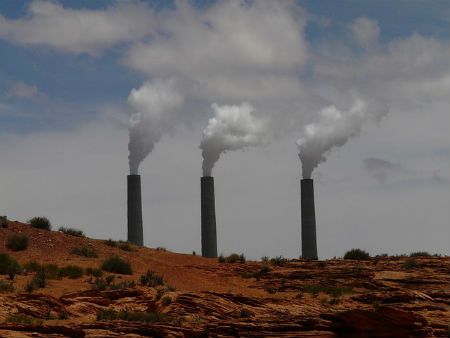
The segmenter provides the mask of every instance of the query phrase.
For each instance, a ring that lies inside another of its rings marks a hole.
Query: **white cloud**
[[[7,96],[11,96],[19,98],[25,98],[42,97],[46,97],[46,95],[40,91],[39,90],[36,85],[30,85],[20,81],[19,81],[12,83],[8,92]]]
[[[380,28],[377,21],[371,19],[367,17],[360,17],[355,20],[351,26],[352,33],[356,43],[363,47],[369,47],[377,43],[379,36],[380,32]]]
[[[41,0],[35,0],[29,5],[27,16],[19,19],[9,19],[0,15],[0,37],[19,44],[30,45],[47,46],[63,51],[75,53],[86,53],[94,55],[101,53],[104,49],[119,43],[135,41],[151,33],[154,23],[152,10],[140,3],[118,3],[104,10],[71,9],[65,8],[57,2]]]

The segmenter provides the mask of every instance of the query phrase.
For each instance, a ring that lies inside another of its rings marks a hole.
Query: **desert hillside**
[[[0,232],[0,337],[344,337],[447,337],[449,332],[450,314],[450,257],[419,256],[379,257],[362,260],[335,259],[323,261],[289,260],[279,257],[257,262],[249,262],[236,255],[221,262],[194,255],[172,253],[163,249],[140,248],[126,243],[93,239],[66,233],[35,228],[19,222],[6,222]],[[28,238],[28,245],[22,250],[12,250],[11,237],[19,234]]]

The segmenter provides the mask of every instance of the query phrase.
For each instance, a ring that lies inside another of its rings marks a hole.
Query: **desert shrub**
[[[0,280],[0,293],[9,292],[11,292],[15,290],[13,282],[9,281]]]
[[[276,256],[275,258],[271,258],[270,261],[270,263],[274,265],[281,266],[286,265],[284,264],[288,263],[288,259],[281,255],[282,256]]]
[[[244,308],[242,308],[239,313],[239,316],[242,318],[249,318],[254,316],[254,313],[248,309]]]
[[[317,263],[317,267],[322,268],[326,267],[326,262],[324,261],[318,261]]]
[[[60,320],[64,320],[69,318],[69,314],[67,312],[63,311],[58,314],[58,319]]]
[[[355,260],[369,260],[370,258],[370,257],[369,253],[363,250],[356,248],[357,249],[352,249],[346,252],[344,256],[344,259]]]
[[[263,256],[261,259],[262,262],[264,263],[268,263],[269,261],[269,257],[267,256]]]
[[[172,285],[168,284],[167,286],[166,284],[166,291],[168,292],[172,292],[176,291],[176,287]]]
[[[415,258],[413,257],[409,258],[408,257],[402,265],[403,268],[407,270],[417,268],[419,266]]]
[[[40,270],[34,275],[31,281],[32,284],[37,288],[45,288],[47,284],[47,282],[46,275],[44,270]]]
[[[111,247],[117,247],[118,243],[117,245],[117,242],[111,239],[107,239],[109,240],[105,240],[103,243],[106,245],[107,245]]]
[[[264,275],[271,271],[271,266],[270,268],[269,264],[265,263],[264,264],[263,263],[259,272],[260,275]]]
[[[72,236],[83,237],[85,237],[85,235],[83,231],[78,229],[72,228],[61,227],[58,229],[59,231]]]
[[[0,216],[0,228],[8,228],[8,221],[7,216]]]
[[[99,256],[98,255],[97,251],[93,248],[89,246],[85,245],[84,245],[80,247],[76,247],[71,250],[71,253],[79,256],[91,258],[95,258]]]
[[[111,290],[116,290],[130,288],[134,288],[135,286],[135,282],[133,281],[121,281],[121,282],[109,284],[111,285],[109,286]]]
[[[158,275],[156,272],[148,270],[145,275],[141,275],[140,280],[141,285],[146,286],[153,287],[161,285],[164,285],[165,283],[164,279],[162,275]]]
[[[219,263],[236,263],[240,262],[241,263],[245,263],[246,261],[246,259],[244,255],[242,254],[233,253],[226,257],[224,257],[222,253],[218,258]]]
[[[130,311],[126,310],[116,311],[112,309],[101,310],[101,311],[97,312],[97,320],[100,321],[121,320],[135,322],[153,323],[160,322],[167,323],[172,321],[170,317],[163,313],[158,311],[152,312],[144,312]]]
[[[102,291],[106,290],[108,286],[105,280],[106,279],[100,278],[96,278],[94,282],[91,286],[92,289]]]
[[[7,254],[3,253],[0,253],[0,274],[5,275],[9,275],[10,279],[14,278],[15,274],[19,273],[21,270],[21,268],[18,262],[13,258]]]
[[[82,267],[74,265],[68,265],[68,266],[60,268],[59,271],[59,278],[68,277],[72,279],[76,279],[82,277],[84,273],[84,271]]]
[[[109,275],[107,276],[106,276],[105,280],[108,286],[111,285],[111,282],[112,284],[115,278],[115,276],[113,275]]]
[[[26,269],[28,271],[37,271],[42,268],[41,264],[34,260],[31,260],[23,264],[24,269]]]
[[[156,251],[166,251],[166,248],[164,247],[158,247],[157,246]]]
[[[129,242],[119,242],[118,247],[120,249],[124,251],[128,251],[129,252],[134,251],[133,247],[132,246]]]
[[[103,262],[101,266],[102,270],[110,272],[115,273],[130,275],[132,274],[132,270],[131,266],[129,262],[117,256],[111,256]]]
[[[249,271],[245,271],[241,273],[241,277],[245,279],[248,279],[253,277],[255,275],[251,272]]]
[[[12,234],[8,237],[7,241],[6,246],[7,244],[8,249],[15,251],[21,251],[27,249],[29,241],[27,236],[22,234]]]
[[[266,288],[266,291],[270,294],[275,294],[277,292],[277,288],[273,286],[270,286]]]
[[[87,270],[85,271],[86,275],[97,277],[102,277],[103,275],[103,271],[101,269],[97,268],[89,268],[91,267],[85,269]]]
[[[43,323],[42,319],[36,318],[28,315],[20,314],[16,314],[12,315],[9,315],[5,320],[6,323],[22,324],[27,325],[38,325]]]
[[[339,297],[345,294],[352,293],[352,288],[343,286],[344,287],[333,287],[317,285],[307,285],[302,288],[303,292],[311,293],[312,295],[317,296],[320,292],[325,293],[334,297]]]
[[[161,298],[161,303],[165,306],[167,306],[171,304],[172,302],[172,298],[169,296],[165,296]]]
[[[32,227],[47,230],[51,230],[51,224],[48,218],[44,217],[32,217],[28,222]]]
[[[410,253],[409,257],[429,257],[431,256],[428,252],[424,251],[420,251],[418,252],[414,252]]]
[[[192,251],[192,255],[195,256],[196,256],[196,251]]]

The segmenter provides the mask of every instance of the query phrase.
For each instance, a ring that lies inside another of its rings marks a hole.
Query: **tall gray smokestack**
[[[141,184],[140,175],[133,174],[127,176],[127,186],[128,224],[128,241],[139,246],[143,246],[143,230],[142,213],[141,190]]]
[[[301,227],[302,247],[302,258],[313,259],[318,259],[317,249],[316,230],[315,212],[314,195],[314,189],[313,180],[308,178],[309,179],[301,179],[301,219],[302,223]]]
[[[217,258],[217,242],[216,225],[215,206],[214,183],[214,178],[210,176],[201,177],[201,230],[202,252],[202,256],[204,257]]]

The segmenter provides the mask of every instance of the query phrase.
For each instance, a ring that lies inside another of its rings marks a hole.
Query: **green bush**
[[[351,249],[351,250],[346,252],[344,256],[344,259],[355,260],[370,260],[370,254],[367,252],[363,250],[357,248],[355,249]]]
[[[0,274],[3,275],[9,275],[11,279],[14,278],[15,274],[21,272],[21,268],[19,264],[15,259],[4,253],[0,253]]]
[[[163,276],[157,274],[156,272],[148,270],[145,275],[141,275],[140,280],[141,285],[145,286],[154,287],[160,285],[164,285],[165,283]]]
[[[172,302],[172,298],[169,296],[165,296],[161,298],[161,303],[165,306],[167,306],[171,304]]]
[[[109,240],[105,240],[103,243],[106,245],[107,245],[111,247],[117,247],[118,243],[117,245],[117,242],[111,239],[107,239]]]
[[[109,284],[111,285],[109,286],[111,290],[116,290],[130,288],[134,288],[135,286],[135,282],[133,281],[121,281],[121,282]]]
[[[429,257],[431,256],[428,252],[424,251],[420,251],[418,252],[414,252],[410,253],[409,257]]]
[[[12,234],[8,237],[7,241],[6,246],[7,244],[8,249],[15,251],[21,251],[27,249],[29,241],[27,236],[22,234]]]
[[[45,217],[32,217],[28,222],[32,227],[47,230],[51,230],[51,225],[50,220]]]
[[[288,259],[283,256],[277,256],[274,258],[270,259],[270,263],[274,265],[281,266],[286,265],[284,264],[288,263]]]
[[[102,321],[121,320],[133,322],[154,323],[160,322],[167,323],[171,322],[170,317],[163,313],[158,311],[152,312],[144,312],[130,311],[126,310],[116,311],[112,309],[105,309],[107,310],[102,310],[97,313],[97,320]]]
[[[13,282],[9,281],[0,280],[0,293],[9,292],[11,292],[15,290]]]
[[[127,242],[121,242],[123,241],[119,242],[118,247],[120,249],[124,251],[128,251],[129,252],[134,251],[133,247]]]
[[[245,263],[246,261],[246,259],[244,255],[242,254],[233,253],[226,257],[225,257],[221,254],[218,259],[219,262],[222,263],[236,263],[240,262],[241,263]]]
[[[130,275],[132,274],[132,270],[131,266],[129,262],[117,256],[111,256],[103,262],[101,266],[102,270],[110,272],[115,273]]]
[[[0,228],[8,228],[8,221],[7,216],[0,216]]]
[[[409,258],[408,257],[402,265],[403,268],[407,270],[413,269],[418,267],[419,266],[414,256]]]
[[[97,251],[93,248],[89,246],[85,245],[84,245],[80,247],[76,247],[71,250],[71,253],[80,256],[90,258],[94,258],[98,257],[98,255]]]
[[[27,325],[38,325],[43,323],[42,319],[37,318],[30,316],[22,314],[16,314],[12,315],[9,315],[5,320],[6,323],[22,324]]]
[[[34,260],[31,260],[24,264],[23,266],[27,271],[32,272],[44,271],[46,279],[58,279],[60,278],[59,274],[59,270],[58,266],[54,264],[50,264],[42,265]]]
[[[88,267],[90,268],[86,268],[86,275],[91,275],[95,277],[102,277],[103,275],[103,271],[101,269],[97,268],[92,268]]]
[[[59,278],[68,277],[72,279],[76,279],[79,278],[83,276],[84,272],[83,268],[75,265],[70,265],[59,269]]]
[[[72,236],[83,237],[85,237],[84,231],[73,228],[69,228],[61,227],[58,229],[59,231]]]

